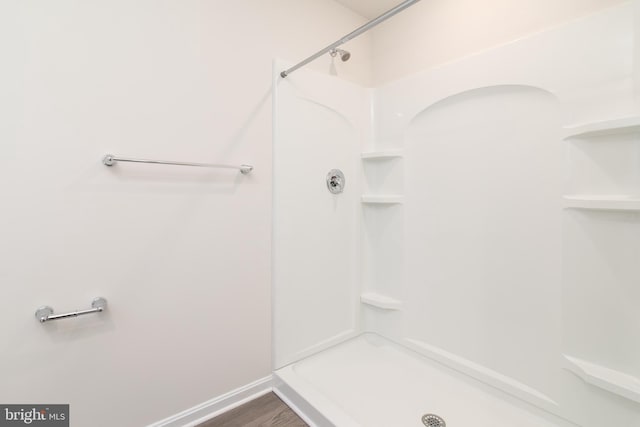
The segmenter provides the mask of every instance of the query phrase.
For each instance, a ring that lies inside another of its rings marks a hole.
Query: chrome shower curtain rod
[[[311,56],[288,69],[281,72],[280,74],[283,79],[294,71],[314,60],[333,49],[343,44],[365,32],[414,4],[421,0],[407,0],[367,23],[335,42]]]

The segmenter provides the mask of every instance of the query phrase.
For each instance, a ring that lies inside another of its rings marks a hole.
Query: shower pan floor
[[[442,418],[448,427],[555,427],[572,425],[488,386],[393,343],[375,334],[365,334],[276,371],[276,392],[293,407],[298,407],[307,417],[307,421],[319,426],[358,427],[424,427],[422,417],[427,414],[434,414]]]

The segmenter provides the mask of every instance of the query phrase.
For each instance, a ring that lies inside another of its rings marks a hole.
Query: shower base
[[[275,392],[301,415],[311,426],[366,427],[417,427],[424,426],[422,419],[426,414],[434,414],[442,418],[448,427],[543,427],[574,426],[549,414],[467,376],[457,372],[374,334],[364,334],[336,346],[275,371]]]

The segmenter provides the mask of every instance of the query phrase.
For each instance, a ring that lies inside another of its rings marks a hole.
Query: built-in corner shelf
[[[630,116],[622,118],[586,123],[581,125],[568,127],[564,127],[564,139],[608,135],[625,133],[640,132],[640,116]]]
[[[640,403],[640,380],[633,376],[603,366],[595,363],[586,361],[572,356],[564,355],[565,363],[565,368],[578,376],[588,383],[618,395],[622,396],[635,402]]]
[[[564,197],[564,205],[566,208],[603,210],[637,211],[640,211],[640,197],[633,197],[621,195],[604,196],[586,195],[569,195]]]
[[[382,151],[362,152],[361,156],[363,160],[380,160],[400,158],[404,156],[402,150],[384,150]]]
[[[400,195],[362,195],[361,200],[362,204],[402,204],[404,201],[404,197]]]
[[[402,302],[399,300],[380,294],[373,292],[367,292],[361,294],[361,303],[385,310],[400,310],[402,306]]]

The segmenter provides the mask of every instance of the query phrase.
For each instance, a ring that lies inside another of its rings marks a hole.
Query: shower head
[[[333,57],[334,57],[338,54],[339,54],[342,61],[345,62],[349,60],[351,55],[348,51],[341,49],[333,48],[335,49],[331,49],[329,53]]]

